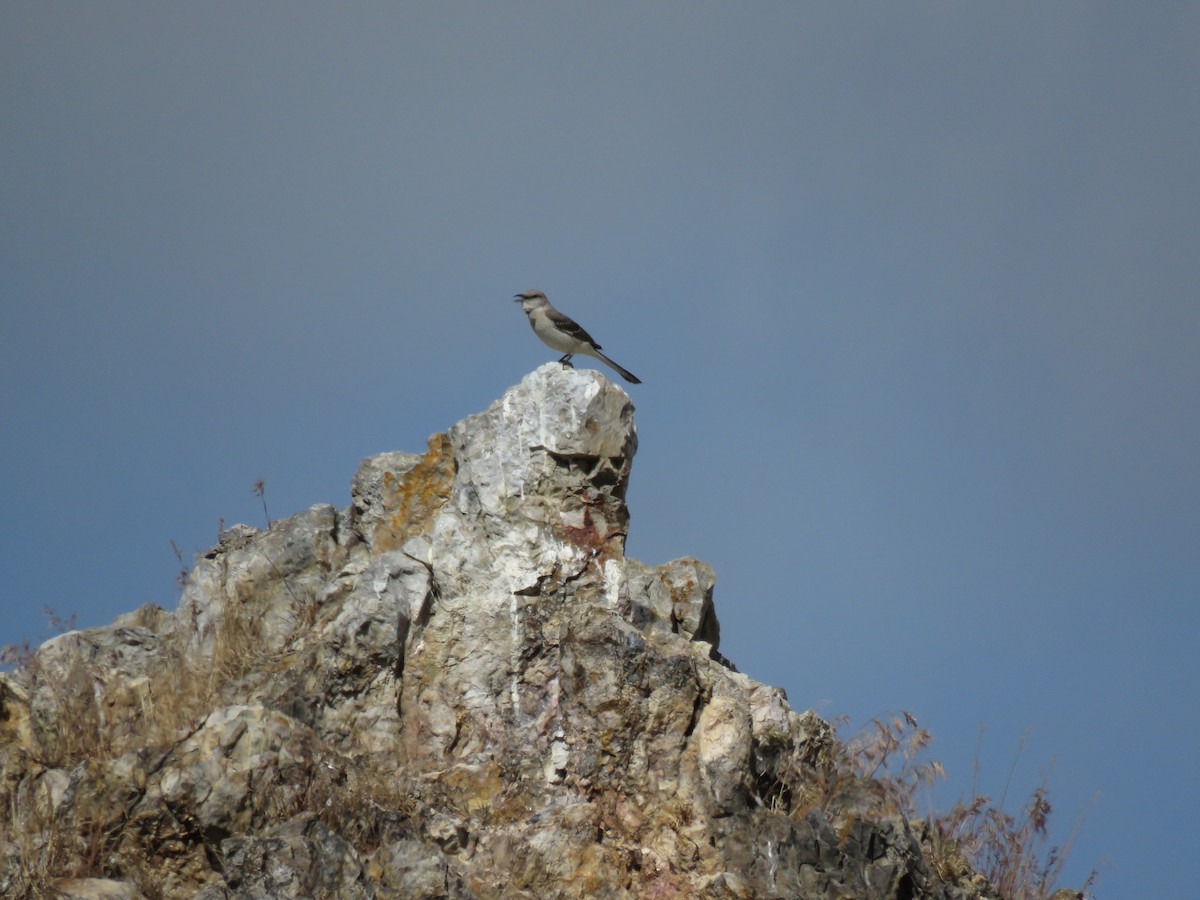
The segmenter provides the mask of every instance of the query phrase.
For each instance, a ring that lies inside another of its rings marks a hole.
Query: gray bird
[[[629,382],[640,384],[641,380],[601,352],[601,346],[580,326],[570,318],[552,306],[543,291],[532,290],[514,295],[514,299],[521,302],[535,334],[551,348],[565,354],[559,361],[571,366],[571,357],[577,353],[594,357],[606,363]]]

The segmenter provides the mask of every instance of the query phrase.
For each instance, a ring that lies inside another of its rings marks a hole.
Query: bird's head
[[[525,304],[541,302],[548,302],[545,294],[539,290],[530,290],[525,292],[519,293],[514,296],[514,301],[519,301]]]

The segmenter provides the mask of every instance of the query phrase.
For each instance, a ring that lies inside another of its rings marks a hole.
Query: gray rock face
[[[0,791],[11,818],[3,825],[0,894],[33,896],[55,887],[67,896],[516,898],[673,897],[975,897],[937,882],[905,822],[832,821],[804,793],[803,773],[820,773],[830,756],[833,730],[815,714],[793,712],[782,692],[739,673],[720,656],[712,569],[691,558],[652,567],[623,555],[630,515],[624,501],[637,441],[630,398],[599,373],[550,364],[537,369],[490,407],[432,438],[424,455],[389,453],[366,460],[353,478],[350,507],[315,506],[263,531],[235,525],[196,563],[175,613],[148,606],[104,628],[66,634],[43,645],[24,668],[0,678]]]

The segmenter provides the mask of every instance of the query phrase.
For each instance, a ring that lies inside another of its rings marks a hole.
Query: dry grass
[[[1082,828],[1083,816],[1078,816],[1062,844],[1050,843],[1049,824],[1052,810],[1045,778],[1033,791],[1025,805],[1016,816],[1004,811],[1004,803],[1007,787],[998,804],[978,792],[978,761],[971,799],[957,803],[949,812],[928,817],[925,834],[933,866],[954,865],[956,860],[964,857],[970,860],[975,870],[987,879],[1005,900],[1042,900],[1050,895],[1060,881],[1065,865]],[[1089,895],[1099,878],[1099,869],[1094,866],[1078,892],[1080,896]]]
[[[329,753],[313,762],[304,781],[299,785],[278,785],[270,802],[281,820],[307,813],[314,815],[364,856],[396,836],[413,828],[418,806],[412,787],[402,773],[377,766],[368,758],[352,761],[333,753]]]
[[[31,722],[39,744],[38,762],[49,768],[65,767],[92,756],[105,754],[111,750],[99,695],[103,689],[103,680],[95,666],[73,653],[68,653],[65,669],[57,666],[49,672],[29,640],[16,645],[7,645],[0,650],[0,663],[22,670],[30,682],[43,684],[43,688],[39,693],[39,707]],[[50,625],[59,636],[74,629],[76,615],[63,619],[50,607],[43,607]]]
[[[827,778],[818,782],[820,788],[819,807],[828,814],[877,814],[910,816],[918,793],[922,788],[930,786],[946,774],[938,761],[922,762],[919,757],[933,739],[928,731],[920,727],[911,712],[903,711],[901,715],[872,719],[864,729],[844,742],[837,743]]]
[[[57,878],[113,875],[105,870],[110,849],[118,843],[126,817],[119,810],[55,809],[54,783],[44,770],[67,770],[135,748],[167,747],[188,726],[218,705],[223,691],[254,671],[262,671],[291,648],[267,648],[256,607],[227,596],[213,619],[210,656],[198,661],[195,654],[196,630],[179,621],[163,635],[146,678],[114,684],[104,669],[81,654],[67,654],[64,668],[46,673],[29,642],[2,650],[0,661],[25,667],[27,679],[39,684],[36,763],[8,771],[42,772],[42,777],[0,780],[0,894],[16,897],[48,896]],[[1050,842],[1049,823],[1052,810],[1046,783],[1040,784],[1017,814],[1006,812],[1004,795],[997,804],[972,787],[971,797],[943,813],[918,815],[918,797],[946,774],[939,762],[927,758],[932,737],[909,712],[875,718],[850,738],[835,740],[826,754],[764,778],[763,803],[798,819],[816,807],[835,822],[896,817],[915,824],[929,865],[945,883],[989,888],[1005,900],[1045,900],[1056,887],[1081,827],[1079,820],[1061,845]],[[332,753],[309,764],[302,784],[277,785],[267,801],[281,820],[305,813],[315,815],[363,854],[412,827],[420,804],[400,773],[375,767],[369,758],[352,761]],[[297,633],[306,632],[320,611],[314,597],[297,597],[288,586]],[[52,626],[69,629],[75,623],[48,611]],[[1084,895],[1093,888],[1097,875],[1094,869],[1080,890]],[[134,692],[136,702],[113,696],[119,690]],[[777,736],[781,751],[789,736]]]
[[[115,851],[127,826],[127,812],[75,800],[61,809],[61,782],[69,772],[74,779],[89,766],[132,750],[164,750],[206,714],[238,696],[238,682],[255,673],[272,671],[293,651],[321,613],[315,597],[285,584],[291,598],[289,636],[283,647],[267,645],[259,605],[228,595],[220,602],[205,633],[181,614],[159,635],[142,678],[116,678],[84,649],[53,656],[54,663],[44,662],[29,642],[3,650],[3,661],[22,668],[21,681],[37,687],[32,693],[35,741],[17,755],[8,755],[0,747],[0,896],[21,898],[53,896],[55,881],[76,877],[130,877],[152,898],[153,879],[138,871],[114,871]],[[365,855],[395,834],[410,828],[417,802],[400,773],[373,765],[370,757],[351,761],[332,752],[304,768],[300,784],[277,784],[264,799],[276,819],[311,812]],[[198,642],[210,643],[211,651],[201,657],[196,653]],[[86,775],[72,791],[77,792],[91,783]],[[74,624],[54,616],[51,623]],[[50,784],[58,785],[54,803]]]
[[[3,792],[4,816],[0,821],[0,845],[5,856],[0,861],[0,890],[5,898],[42,898],[58,895],[55,884],[63,878],[101,877],[106,874],[104,861],[118,838],[128,811],[111,807],[97,808],[89,813],[79,809],[66,810],[60,806],[62,799],[47,776],[30,779],[18,789]]]
[[[924,758],[933,738],[908,711],[875,719],[851,738],[835,741],[833,753],[816,765],[786,775],[774,783],[771,798],[797,820],[815,806],[836,822],[897,816],[916,825],[928,864],[946,884],[967,883],[979,890],[988,888],[1004,900],[1046,900],[1054,890],[1083,823],[1080,818],[1063,844],[1052,845],[1049,840],[1050,805],[1046,783],[1038,786],[1019,815],[1005,813],[1003,796],[998,804],[973,789],[971,802],[957,804],[948,812],[921,816],[917,811],[919,794],[946,776],[941,763]],[[1089,895],[1099,875],[1095,868],[1078,891],[1080,897]]]
[[[3,648],[0,660],[21,669],[21,681],[37,687],[31,694],[34,743],[19,750],[0,747],[0,894],[6,897],[53,897],[53,883],[61,878],[106,876],[106,854],[119,839],[126,817],[111,809],[81,810],[78,796],[70,809],[54,809],[50,781],[70,772],[74,776],[96,761],[113,758],[130,749],[165,749],[178,739],[182,730],[213,709],[224,689],[262,664],[269,652],[263,644],[259,619],[250,607],[228,598],[215,619],[211,656],[200,661],[188,647],[194,636],[185,628],[171,628],[156,645],[149,670],[140,679],[113,678],[110,670],[88,655],[87,650],[69,651],[46,662],[28,642]],[[73,621],[53,617],[50,624],[73,625]]]

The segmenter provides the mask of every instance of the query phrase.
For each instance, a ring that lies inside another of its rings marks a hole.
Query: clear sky
[[[356,3],[4,3],[0,9],[0,385],[3,406],[0,643],[49,636],[43,605],[93,626],[148,601],[176,605],[174,540],[190,555],[215,543],[219,521],[264,524],[252,484],[263,478],[272,518],[327,501],[344,507],[359,459],[388,449],[423,451],[427,436],[478,410],[554,354],[537,341],[511,295],[539,287],[646,383],[632,387],[640,438],[631,491],[630,554],[652,563],[690,554],[714,564],[724,652],[753,678],[786,687],[793,704],[857,722],[906,708],[933,732],[949,777],[936,799],[944,806],[969,789],[981,724],[980,788],[999,796],[1024,736],[1006,806],[1013,811],[1047,771],[1059,837],[1088,809],[1068,878],[1107,858],[1099,897],[1186,896],[1194,889],[1200,555],[1200,5],[1192,3]]]

